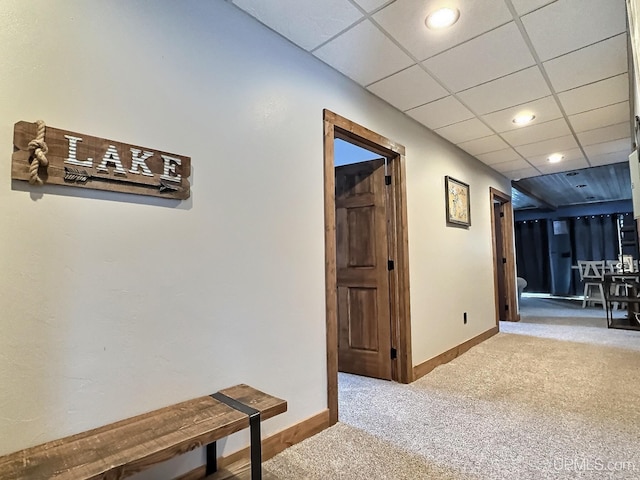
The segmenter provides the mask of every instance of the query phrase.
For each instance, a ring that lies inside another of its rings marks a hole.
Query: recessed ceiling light
[[[456,9],[447,8],[443,8],[433,12],[429,14],[425,20],[426,26],[432,29],[440,29],[448,27],[454,24],[459,18],[460,12]]]
[[[535,119],[535,115],[529,112],[521,112],[513,118],[512,122],[517,125],[525,125],[529,123]]]
[[[555,153],[557,154],[553,154],[548,157],[548,161],[551,163],[557,163],[561,161],[564,157],[563,155],[559,154]]]

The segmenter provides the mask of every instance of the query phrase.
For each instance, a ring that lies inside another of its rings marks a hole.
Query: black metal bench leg
[[[250,435],[251,480],[262,480],[261,447],[260,411],[242,403],[219,392],[209,396],[245,414],[249,417]]]
[[[250,440],[251,462],[251,480],[262,480],[262,467],[261,444],[260,413],[250,415]]]
[[[206,476],[209,476],[217,471],[217,447],[216,442],[212,442],[206,446]]]

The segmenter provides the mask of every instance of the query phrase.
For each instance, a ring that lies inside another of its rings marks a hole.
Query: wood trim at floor
[[[449,362],[461,355],[473,347],[481,343],[499,332],[499,327],[495,326],[477,336],[472,338],[453,348],[446,351],[441,354],[426,361],[414,367],[413,370],[414,381],[422,377],[430,372],[438,366]]]
[[[309,418],[286,429],[272,435],[262,440],[262,460],[266,461],[289,447],[306,439],[316,434],[330,426],[329,417],[329,410],[327,409]],[[240,470],[248,464],[250,457],[250,449],[247,447],[243,449],[226,456],[218,458],[218,468],[226,473],[234,473],[234,466],[238,466]],[[205,472],[206,468],[204,465],[174,479],[177,480],[201,480],[205,478]],[[215,475],[207,478],[216,479]]]

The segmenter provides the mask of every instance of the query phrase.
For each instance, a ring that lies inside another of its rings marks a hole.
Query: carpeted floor
[[[340,423],[278,455],[264,464],[265,471],[281,480],[474,479],[640,479],[640,332],[607,329],[603,309],[582,309],[567,300],[522,299],[522,322],[500,325],[500,333],[410,385],[404,385],[340,373]]]

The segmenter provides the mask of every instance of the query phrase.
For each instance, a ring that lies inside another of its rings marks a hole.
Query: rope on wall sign
[[[45,182],[38,176],[38,171],[41,166],[46,168],[49,162],[45,155],[48,153],[48,147],[44,141],[45,135],[45,122],[41,120],[36,120],[37,130],[37,134],[36,138],[29,142],[28,146],[30,150],[33,150],[33,158],[29,168],[30,176],[29,183],[33,184],[41,185]]]

